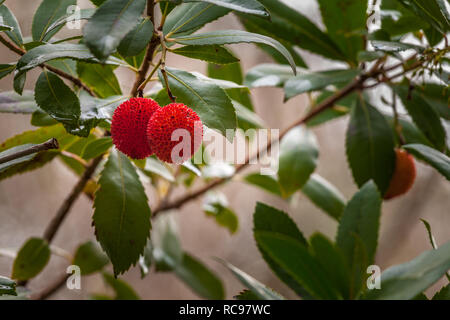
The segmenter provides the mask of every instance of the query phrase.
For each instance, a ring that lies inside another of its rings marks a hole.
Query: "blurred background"
[[[201,209],[202,199],[193,201],[174,214],[178,226],[184,249],[200,259],[219,275],[225,285],[227,299],[231,298],[244,288],[224,267],[210,258],[216,256],[228,261],[289,298],[295,298],[292,292],[273,275],[261,257],[254,243],[252,232],[252,216],[256,201],[262,201],[289,213],[306,236],[319,231],[334,239],[337,224],[299,193],[289,203],[246,184],[234,180],[220,189],[227,195],[230,205],[239,217],[239,231],[233,235],[205,215]],[[431,248],[426,231],[419,218],[424,218],[430,223],[438,245],[450,240],[450,183],[427,166],[417,163],[418,176],[413,188],[407,195],[384,203],[376,262],[383,270],[391,265],[404,262]],[[76,176],[59,161],[55,160],[43,168],[7,179],[0,182],[0,248],[18,249],[30,236],[39,236],[77,180]],[[357,190],[346,161],[345,150],[345,132],[349,118],[342,118],[314,128],[320,147],[318,173],[335,185],[349,199]],[[305,112],[309,102],[305,96],[297,96],[284,105],[281,89],[272,88],[252,89],[252,97],[256,112],[266,121],[268,127],[283,129]],[[170,273],[152,273],[141,281],[138,268],[133,268],[122,277],[128,281],[143,299],[198,299],[189,289]],[[58,233],[53,244],[72,253],[80,243],[94,238],[91,220],[93,212],[92,202],[82,195],[73,207]],[[82,278],[82,291],[63,288],[50,298],[54,299],[87,299],[90,294],[108,292],[99,274]],[[25,38],[31,34],[32,16],[41,1],[17,0],[6,0],[5,4],[13,11],[20,23]],[[29,115],[0,114],[0,142],[31,128]],[[29,284],[30,288],[40,290],[65,270],[68,264],[63,258],[53,255],[47,268]],[[239,45],[237,53],[241,60],[244,72],[257,64],[273,61],[254,45]],[[323,26],[316,2],[312,0],[284,0],[287,4],[305,14],[318,25]],[[179,56],[169,55],[167,65],[191,71],[206,72],[206,64]],[[304,61],[314,70],[322,70],[339,65],[301,51]],[[205,30],[242,28],[234,15],[229,15],[207,26]],[[118,69],[117,73],[124,93],[129,92],[135,76],[127,70]],[[10,276],[13,261],[9,258],[0,256],[0,275]],[[17,55],[0,45],[1,64],[17,61]],[[0,80],[0,91],[12,91],[12,74]],[[26,89],[31,89],[40,71],[36,70],[28,74]],[[64,28],[56,37],[63,38],[70,36],[75,31]],[[84,8],[93,6],[88,0],[78,0],[79,5]],[[440,282],[426,292],[431,294],[444,283]],[[245,172],[258,170],[251,167]],[[175,190],[176,195],[183,190]],[[379,91],[370,93],[379,95]]]

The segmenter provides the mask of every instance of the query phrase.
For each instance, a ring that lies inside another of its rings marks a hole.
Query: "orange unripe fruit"
[[[402,195],[408,192],[411,188],[415,180],[416,174],[416,169],[413,157],[406,151],[401,149],[396,149],[396,163],[395,170],[391,179],[389,187],[384,196],[384,199],[391,199],[398,196]]]

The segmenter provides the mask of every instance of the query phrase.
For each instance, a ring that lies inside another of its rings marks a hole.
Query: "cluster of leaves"
[[[2,42],[21,56],[17,61],[0,65],[0,78],[14,72],[13,91],[0,93],[0,112],[31,114],[31,124],[39,128],[12,137],[0,145],[0,157],[52,138],[58,138],[60,147],[1,165],[0,180],[41,167],[57,157],[80,177],[90,160],[108,155],[83,191],[94,199],[93,223],[96,236],[106,256],[92,243],[82,244],[77,251],[73,263],[80,266],[83,274],[101,272],[110,261],[116,277],[137,263],[145,277],[152,265],[158,271],[171,271],[203,298],[224,299],[224,288],[218,277],[192,255],[184,252],[172,222],[164,218],[154,222],[150,241],[151,211],[142,180],[149,180],[163,198],[172,183],[181,183],[188,189],[195,180],[226,179],[234,175],[234,167],[227,164],[195,166],[189,161],[177,171],[153,157],[134,162],[113,148],[108,132],[114,108],[131,96],[124,94],[115,73],[116,69],[123,68],[139,74],[150,47],[161,57],[145,82],[158,82],[143,96],[155,98],[161,106],[170,102],[170,92],[180,101],[195,110],[207,127],[225,135],[227,129],[263,128],[264,122],[254,113],[249,88],[278,87],[284,89],[285,100],[310,92],[312,112],[347,85],[370,76],[367,66],[376,66],[375,86],[382,82],[388,85],[393,98],[377,102],[364,93],[350,92],[284,135],[280,145],[279,169],[276,177],[252,173],[244,177],[244,181],[287,200],[299,191],[340,224],[335,244],[319,233],[307,240],[286,214],[263,204],[257,205],[254,217],[254,236],[261,254],[277,276],[303,299],[414,298],[439,279],[450,267],[449,244],[428,252],[406,264],[394,267],[382,273],[382,291],[366,292],[364,284],[366,267],[373,263],[376,250],[381,203],[395,168],[395,147],[401,145],[418,159],[433,167],[450,181],[450,160],[445,127],[450,119],[447,65],[449,15],[443,0],[383,1],[381,9],[382,28],[370,33],[366,30],[367,2],[358,0],[318,1],[325,29],[321,29],[306,16],[277,0],[175,0],[157,2],[162,16],[159,27],[152,16],[143,16],[146,0],[95,0],[95,8],[82,9],[76,17],[65,10],[77,0],[43,0],[34,16],[30,38],[24,38],[13,13],[0,1]],[[349,166],[359,190],[348,203],[336,187],[314,172],[319,158],[319,148],[312,128],[348,114],[350,118],[346,139],[346,149]],[[15,259],[12,278],[27,281],[39,274],[52,256],[49,244],[44,239],[31,238],[22,246]],[[208,193],[202,211],[233,233],[238,229],[237,217],[221,193]],[[274,63],[258,65],[244,75],[238,57],[225,44],[255,43],[273,59]],[[237,298],[282,299],[278,294],[235,267],[224,262],[247,289]],[[166,53],[207,61],[207,75],[164,66]],[[246,30],[222,30],[203,33],[201,27],[232,12],[236,15]],[[346,66],[318,72],[309,70],[298,48]],[[99,298],[137,299],[136,293],[121,280],[103,272],[104,280],[116,291],[116,297],[95,296]],[[58,31],[74,20],[87,20],[79,36],[58,40]],[[43,69],[32,91],[24,90],[27,72],[36,68]],[[15,293],[14,281],[0,279],[0,294]],[[403,72],[394,76],[380,71],[388,62],[399,66]],[[397,104],[400,100],[406,112],[399,114]],[[448,298],[448,286],[439,294]],[[413,52],[413,56],[405,60],[404,53]]]

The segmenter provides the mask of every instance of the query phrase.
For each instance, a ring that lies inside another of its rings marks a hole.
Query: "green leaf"
[[[414,90],[410,91],[407,86],[396,86],[394,89],[397,94],[401,99],[409,114],[417,126],[434,146],[439,150],[444,150],[446,146],[446,135],[445,130],[436,111],[419,93]]]
[[[432,83],[425,83],[424,85],[418,86],[413,89],[421,95],[424,100],[431,106],[435,109],[439,116],[447,120],[450,120],[450,110],[449,106],[450,96],[450,92],[447,87]]]
[[[205,25],[225,15],[231,11],[226,8],[207,3],[182,3],[182,4],[174,8],[167,17],[163,29],[164,35],[173,34],[191,33]]]
[[[385,52],[400,52],[410,50],[414,50],[417,52],[423,52],[424,48],[420,46],[407,43],[400,42],[394,41],[388,41],[375,40],[371,41],[372,46],[377,50]]]
[[[176,265],[173,270],[176,276],[188,286],[197,294],[205,299],[220,300],[225,298],[224,288],[220,279],[202,263],[191,255],[184,253],[180,264]]]
[[[258,16],[263,17],[269,19],[269,13],[262,4],[255,0],[183,0],[184,3],[195,2],[204,2],[209,3],[226,8],[230,9],[234,11]]]
[[[39,77],[36,83],[35,92],[35,97],[37,104],[53,118],[63,124],[68,132],[74,134],[82,136],[87,136],[91,128],[88,122],[82,121],[81,116],[80,101],[73,91],[55,74],[46,70],[44,70]]]
[[[21,95],[19,95],[13,91],[5,91],[0,93],[0,112],[11,113],[22,113],[27,114],[35,112],[38,108],[34,100],[34,91],[25,90]]]
[[[305,184],[316,167],[318,156],[318,148],[316,139],[314,133],[303,127],[299,126],[291,130],[282,138],[280,145],[278,179],[283,196],[288,197],[301,188]]]
[[[376,251],[379,229],[379,223],[381,212],[381,204],[382,202],[379,191],[373,181],[369,181],[354,195],[345,208],[340,221],[336,241],[337,246],[341,249],[351,270],[353,280],[350,287],[350,297],[356,297],[361,287],[363,281],[367,266],[373,263]],[[361,259],[361,250],[365,253],[368,259]]]
[[[16,67],[16,65],[14,64],[0,64],[0,79],[6,76],[12,72]]]
[[[359,51],[357,57],[358,61],[361,62],[368,62],[376,60],[381,58],[385,56],[385,53],[381,51]]]
[[[286,81],[294,77],[293,76],[290,67],[286,65],[272,64],[261,64],[254,67],[247,72],[245,76],[244,84],[250,88],[267,87],[283,87]],[[297,72],[301,72],[301,69],[297,68]]]
[[[146,2],[145,0],[108,0],[102,4],[84,27],[83,32],[84,40],[86,44],[92,52],[99,60],[103,61],[116,50],[122,40],[131,31],[138,25],[140,16],[144,10]]]
[[[123,102],[130,98],[126,96],[113,96],[103,99],[96,98],[91,96],[85,91],[81,91],[79,96],[81,108],[81,116],[82,120],[88,123],[93,121],[92,127],[95,125],[95,121],[100,119],[111,120],[115,109]]]
[[[274,194],[278,196],[281,196],[281,190],[278,182],[276,178],[268,175],[264,175],[257,173],[253,173],[243,177],[246,182],[259,187],[266,191],[267,191]]]
[[[354,65],[357,63],[357,53],[364,49],[364,40],[361,34],[366,29],[366,18],[367,4],[365,1],[355,0],[337,0],[335,1],[319,0],[320,9],[323,21],[330,37],[338,46],[347,58],[347,61]]]
[[[359,70],[349,69],[340,69],[336,70],[330,70],[321,72],[301,74],[297,76],[287,80],[284,86],[285,94],[285,101],[297,95],[307,92],[320,90],[325,88],[330,85],[334,85],[346,83],[352,80],[359,74]]]
[[[402,2],[405,6],[409,8],[417,15],[426,21],[442,34],[445,34],[450,28],[450,15],[443,0],[414,0],[406,1],[402,0]]]
[[[317,299],[338,299],[338,294],[330,285],[328,275],[315,258],[310,254],[305,246],[292,238],[273,233],[272,232],[255,232],[255,238],[259,246],[266,252],[268,256],[282,268],[284,272],[300,285],[306,289],[308,293]]]
[[[450,268],[450,241],[440,247],[436,250],[428,250],[412,260],[402,264],[391,267],[381,274],[381,290],[372,290],[367,293],[364,298],[374,300],[406,300],[411,299],[428,288],[442,277]]]
[[[20,95],[23,93],[24,88],[26,80],[26,74],[15,74],[15,76],[13,82],[13,87],[14,91]]]
[[[121,95],[122,93],[119,83],[114,73],[115,66],[86,63],[79,61],[77,64],[77,72],[81,81],[93,90],[96,95],[100,98],[105,98],[116,95]]]
[[[395,163],[394,140],[392,131],[387,121],[379,111],[364,100],[358,99],[356,104],[352,110],[351,117],[346,136],[346,147],[347,159],[349,164],[355,181],[359,187],[363,186],[367,181],[373,179],[382,194],[386,192],[395,168]]]
[[[172,172],[166,166],[166,165],[156,158],[152,157],[147,157],[149,158],[146,158],[143,165],[139,166],[144,172],[145,173],[152,173],[157,175],[165,179],[170,182],[175,182],[175,178]]]
[[[233,297],[233,298],[237,300],[261,300],[257,295],[253,293],[253,291],[246,289],[242,291],[237,295]]]
[[[314,255],[324,269],[325,269],[331,280],[331,285],[339,292],[343,299],[349,299],[349,294],[350,274],[344,256],[338,247],[326,237],[319,233],[314,233],[310,239],[310,246],[312,254]]]
[[[92,241],[87,241],[89,242],[84,243],[77,248],[72,264],[78,266],[81,271],[81,275],[88,275],[97,272],[101,271],[109,262],[108,257],[104,254],[96,243]]]
[[[306,195],[315,205],[321,209],[331,217],[337,220],[339,220],[342,213],[344,209],[346,201],[344,197],[336,187],[320,176],[316,174],[312,174],[306,183],[302,188],[302,193]]]
[[[23,280],[27,280],[32,278],[39,274],[44,268],[47,264],[50,258],[50,250],[48,245],[46,241],[42,239],[38,238],[31,238],[25,242],[25,243],[20,249],[14,261],[12,275],[12,279]]]
[[[220,262],[231,271],[236,278],[259,300],[285,300],[281,295],[260,282],[246,273],[240,269],[229,263],[221,260],[217,260]]]
[[[47,64],[63,71],[69,74],[74,77],[77,77],[76,65],[76,61],[71,59],[58,59],[56,60],[51,60],[47,62]]]
[[[72,5],[76,5],[76,0],[43,0],[40,5],[35,14],[33,18],[32,27],[32,37],[34,41],[47,41],[63,27],[61,26],[55,29],[51,32],[47,32],[48,27],[53,23],[63,16],[67,14],[68,7]]]
[[[346,58],[336,44],[331,40],[329,36],[322,31],[304,15],[289,6],[278,0],[259,0],[269,11],[271,15],[271,22],[266,21],[255,17],[240,15],[240,19],[249,31],[254,30],[255,26],[259,29],[264,31],[267,35],[273,34],[276,39],[281,39],[285,41],[289,44],[297,46],[301,48],[333,60],[340,60],[345,62]]]
[[[33,153],[28,155],[0,164],[0,172],[2,172],[15,165],[32,160],[36,154],[37,153]],[[21,151],[26,150],[31,147],[36,145],[34,144],[23,144],[25,145],[16,146],[7,150],[0,152],[0,159],[2,158]]]
[[[0,15],[2,18],[2,22],[8,26],[12,27],[13,29],[9,31],[5,31],[5,32],[9,39],[11,39],[17,46],[22,47],[23,41],[22,35],[19,23],[14,15],[8,8],[6,5],[1,5],[0,8]]]
[[[235,108],[237,118],[238,122],[238,127],[243,129],[245,131],[249,129],[256,128],[262,128],[267,127],[265,123],[256,113],[252,111],[247,107],[240,103],[234,100],[232,100],[233,107]]]
[[[202,46],[195,46],[191,45],[178,48],[171,51],[172,52],[190,58],[202,60],[208,62],[219,64],[225,64],[234,63],[240,61],[230,51],[223,47],[218,45]]]
[[[448,180],[450,181],[450,158],[446,155],[432,148],[419,144],[409,144],[402,147],[412,154],[417,158],[425,162],[435,168],[439,172]]]
[[[16,287],[16,282],[8,278],[1,276],[0,277],[0,296],[5,295],[10,295],[17,296]]]
[[[123,38],[119,45],[117,49],[121,56],[126,57],[136,56],[145,49],[151,38],[153,33],[154,28],[152,23],[149,18],[145,18],[140,21],[140,23]]]
[[[153,255],[156,265],[156,271],[172,271],[175,266],[181,264],[184,253],[181,244],[176,223],[172,215],[166,213],[166,215],[157,219],[154,224],[154,229],[152,235]]]
[[[93,15],[95,13],[96,9],[90,8],[86,9],[79,9],[79,11],[69,12],[58,19],[49,26],[48,27],[45,32],[44,38],[49,35],[49,34],[55,30],[58,30],[55,33],[65,25],[66,23],[71,22],[90,19]]]
[[[207,33],[191,35],[181,36],[174,39],[173,40],[178,43],[188,45],[217,45],[241,43],[257,43],[267,45],[272,47],[280,52],[290,64],[295,75],[296,72],[296,66],[291,55],[287,49],[277,41],[269,37],[257,34],[239,30],[221,30]]]
[[[177,98],[177,102],[181,102],[192,108],[200,117],[204,125],[221,133],[226,137],[226,129],[236,129],[236,115],[232,104],[229,98],[224,91],[218,86],[210,82],[199,79],[194,75],[188,72],[171,68],[166,68],[170,89]],[[164,82],[161,72],[159,72],[160,82]]]
[[[95,158],[108,151],[112,146],[112,139],[109,137],[101,137],[103,138],[96,139],[93,141],[87,144],[83,150],[81,155],[83,159],[88,160],[94,158]]]
[[[450,284],[449,286],[448,284],[444,287],[433,296],[432,300],[450,300]]]
[[[150,233],[150,210],[147,197],[135,169],[129,159],[117,150],[113,149],[110,154],[98,182],[100,186],[95,195],[94,206],[95,209],[93,219],[97,238],[113,264],[115,275],[123,273],[136,263],[146,244]]]
[[[402,129],[402,134],[405,140],[405,143],[410,144],[417,143],[426,145],[432,147],[432,144],[417,127],[414,123],[407,119],[399,116],[398,121]],[[388,121],[394,133],[395,133],[394,117],[391,115],[384,114]],[[394,137],[397,139],[399,137]]]
[[[115,294],[114,300],[139,300],[140,298],[130,285],[124,281],[113,276],[107,273],[103,273],[103,278],[106,284],[107,284],[114,290]]]
[[[209,216],[213,217],[218,224],[223,227],[227,228],[230,234],[234,234],[238,229],[239,222],[238,218],[234,212],[228,207],[228,202],[224,194],[218,193],[208,193],[204,201],[203,207],[203,211]]]

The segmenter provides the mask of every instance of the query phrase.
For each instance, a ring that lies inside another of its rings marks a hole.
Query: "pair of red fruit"
[[[177,103],[172,103],[161,108],[156,101],[146,98],[132,98],[120,105],[114,112],[111,125],[111,134],[114,145],[123,153],[134,159],[143,159],[154,154],[161,160],[170,163],[181,163],[192,157],[196,150],[200,147],[203,135],[203,127],[199,116],[191,109],[183,104]],[[175,134],[173,139],[172,135],[176,129],[184,129],[189,135],[184,134]],[[181,142],[187,143],[187,148],[181,148],[173,149]],[[187,137],[189,141],[181,141]]]

